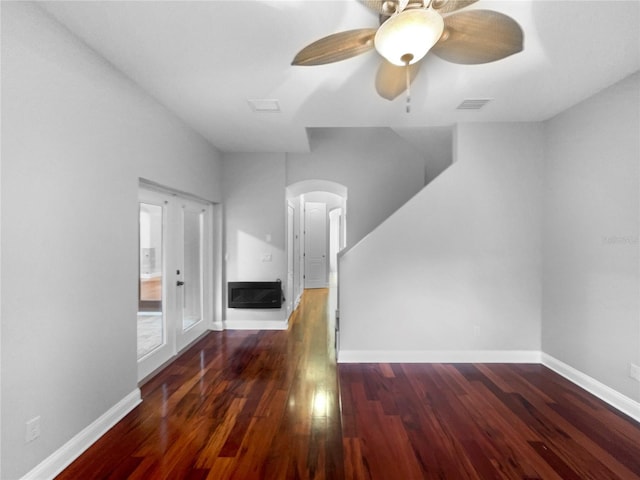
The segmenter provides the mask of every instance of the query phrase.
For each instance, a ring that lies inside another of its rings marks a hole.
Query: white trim
[[[380,351],[369,351],[339,350],[338,355],[338,363],[541,363],[540,351],[519,350],[491,351]]]
[[[640,422],[640,403],[628,397],[582,372],[545,353],[542,353],[541,363],[545,366],[609,404],[639,422]]]
[[[25,475],[22,480],[32,480],[52,479],[61,472],[87,449],[123,418],[141,402],[141,394],[139,388],[137,388],[102,415]]]
[[[288,319],[282,320],[269,320],[265,321],[257,320],[224,320],[223,325],[225,330],[288,330]]]

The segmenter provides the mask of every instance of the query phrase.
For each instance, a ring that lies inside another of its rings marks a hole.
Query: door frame
[[[286,300],[287,317],[288,319],[293,312],[296,304],[295,297],[295,290],[294,286],[295,280],[295,242],[296,238],[295,225],[295,204],[289,200],[287,202],[287,219],[286,226],[287,230],[286,239],[287,268],[286,291]]]

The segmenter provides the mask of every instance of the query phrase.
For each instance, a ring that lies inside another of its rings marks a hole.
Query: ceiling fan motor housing
[[[392,16],[378,28],[374,40],[376,50],[386,59],[394,65],[401,66],[412,64],[420,61],[440,38],[444,29],[444,22],[442,16],[432,9],[408,9]]]

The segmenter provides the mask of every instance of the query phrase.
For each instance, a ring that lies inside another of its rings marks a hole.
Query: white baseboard
[[[283,320],[269,320],[265,321],[257,320],[228,320],[222,322],[225,330],[288,330],[288,319]]]
[[[631,417],[640,423],[640,403],[626,396],[578,370],[543,352],[541,358],[541,363],[545,366],[604,401],[610,405]]]
[[[413,351],[367,351],[339,350],[338,355],[338,363],[541,363],[541,356],[539,351]]]
[[[21,480],[35,480],[52,479],[77,458],[111,428],[123,418],[141,402],[141,391],[137,388],[129,394],[92,423],[80,432],[24,476]]]

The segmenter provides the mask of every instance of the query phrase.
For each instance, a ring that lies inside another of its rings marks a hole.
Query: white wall
[[[314,202],[325,203],[327,208],[327,222],[328,220],[328,215],[330,210],[343,207],[343,198],[336,194],[328,192],[317,191],[315,192],[310,192],[305,194],[304,197],[305,202]]]
[[[342,256],[340,263],[340,360],[444,360],[464,357],[464,352],[526,351],[531,352],[540,350],[540,183],[543,141],[541,124],[464,124],[457,128],[456,143],[457,161],[354,248]]]
[[[137,389],[136,332],[138,249],[138,182],[140,177],[214,201],[221,201],[219,153],[169,113],[32,4],[2,2],[2,255],[2,479],[19,478],[63,445],[119,401]],[[25,445],[25,422],[38,414],[41,418],[41,437]]]
[[[315,179],[333,181],[345,186],[348,190],[347,213],[347,247],[353,246],[414,195],[424,186],[424,161],[414,148],[388,128],[349,128],[345,129],[325,128],[321,129],[310,129],[311,152],[302,154],[287,154],[287,186],[302,181]]]
[[[546,122],[546,153],[543,223],[543,304],[542,347],[544,352],[631,398],[640,401],[640,385],[629,377],[629,363],[640,364],[640,325],[638,255],[639,222],[640,106],[640,74],[637,73]]]
[[[453,154],[452,149],[453,143],[452,139],[454,127],[449,125],[448,127],[408,127],[394,128],[394,131],[416,149],[425,160],[425,185],[429,183],[450,166],[453,160]]]
[[[235,154],[224,154],[223,160],[226,274],[225,284],[229,281],[274,281],[279,278],[284,283],[287,277],[286,254],[285,250],[286,238],[285,161],[284,154]],[[226,323],[228,328],[250,328],[252,323],[259,322],[252,328],[265,328],[265,325],[279,322],[283,327],[286,319],[286,309],[284,305],[281,309],[234,309],[226,308]]]
[[[422,188],[424,181],[424,161],[415,150],[389,129],[376,128],[372,129],[314,129],[312,133],[312,152],[303,154],[266,154],[244,153],[223,154],[223,172],[225,221],[226,275],[225,282],[249,280],[261,281],[286,280],[286,187],[306,180],[322,180],[340,183],[348,188],[347,236],[354,243],[358,241]],[[277,310],[226,309],[225,319],[227,328],[274,328],[286,318],[285,308]],[[263,262],[264,255],[271,255],[271,262]],[[301,213],[300,207],[296,204],[296,219]]]

